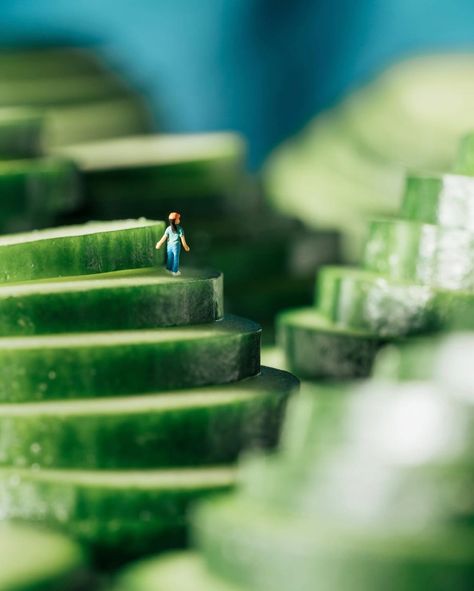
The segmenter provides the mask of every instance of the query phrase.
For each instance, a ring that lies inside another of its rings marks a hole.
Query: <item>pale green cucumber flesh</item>
[[[219,578],[212,574],[198,555],[192,552],[184,553],[171,554],[161,558],[152,558],[128,567],[120,576],[117,582],[117,591],[153,591],[157,590],[164,591],[243,591],[242,588]]]
[[[369,375],[375,355],[381,346],[385,343],[384,339],[372,333],[368,332],[345,329],[331,323],[314,308],[302,308],[280,314],[277,321],[277,341],[285,352],[288,369],[303,379],[347,379],[365,377]]]
[[[165,223],[141,219],[99,223],[89,223],[77,226],[71,226],[20,234],[13,234],[0,237],[0,282],[14,282],[56,277],[88,274],[151,266],[163,262],[164,252],[155,250],[155,244],[161,237],[165,228]]]
[[[293,517],[289,514],[271,511],[264,505],[233,497],[229,499],[205,503],[195,514],[195,537],[210,571],[230,582],[260,591],[270,588],[276,591],[295,589],[299,591],[312,591],[316,588],[326,591],[337,589],[348,591],[380,589],[389,581],[394,585],[387,588],[414,590],[425,588],[440,590],[448,588],[466,590],[472,587],[474,578],[473,555],[473,534],[469,530],[445,531],[430,530],[411,536],[398,533],[330,524],[322,520],[306,520]]]
[[[84,560],[81,550],[73,542],[59,534],[35,529],[25,525],[1,523],[0,528],[0,588],[4,591],[37,591],[51,589],[69,588],[74,576],[84,566]]]
[[[288,398],[298,386],[298,380],[289,373],[262,367],[262,374],[232,384],[152,395],[123,397],[107,399],[62,401],[0,405],[0,416],[2,427],[0,434],[0,464],[18,467],[34,466],[57,468],[106,469],[212,465],[234,461],[242,449],[252,447],[271,447],[277,442],[284,410]]]
[[[18,337],[5,337],[0,340],[0,362],[5,369],[0,374],[0,401],[15,402],[117,396],[231,382],[257,374],[260,367],[260,325],[231,315],[217,322],[192,326],[149,329]]]
[[[181,277],[173,277],[161,268],[150,268],[30,282],[25,283],[0,285],[0,336],[11,336],[149,328],[208,323],[223,317],[223,283],[222,274],[212,271],[201,271],[183,268]]]

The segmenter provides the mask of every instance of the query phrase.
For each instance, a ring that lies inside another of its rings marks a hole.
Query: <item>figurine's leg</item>
[[[173,272],[178,273],[179,271],[179,267],[180,251],[180,247],[178,246],[175,251],[174,253],[174,257]]]
[[[172,248],[168,248],[167,250],[166,263],[166,269],[171,272],[175,271],[174,270],[174,252]]]

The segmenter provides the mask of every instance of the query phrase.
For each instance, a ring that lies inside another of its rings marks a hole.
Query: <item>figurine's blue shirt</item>
[[[177,225],[177,232],[173,232],[171,226],[167,226],[165,233],[167,236],[167,245],[169,246],[173,246],[180,245],[180,239],[184,234],[184,232],[180,225]]]

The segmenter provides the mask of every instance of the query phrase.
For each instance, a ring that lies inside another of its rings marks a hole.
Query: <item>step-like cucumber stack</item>
[[[338,228],[344,233],[344,255],[355,261],[365,238],[366,219],[370,215],[393,215],[397,210],[406,169],[445,170],[450,167],[455,157],[457,144],[465,131],[474,128],[474,117],[466,97],[474,96],[474,58],[472,54],[453,53],[415,56],[392,65],[375,77],[373,81],[351,93],[333,108],[317,115],[302,132],[287,140],[270,155],[264,170],[264,183],[270,201],[281,212],[296,216],[314,227]]]
[[[359,386],[306,384],[290,410],[280,452],[274,456],[248,458],[241,468],[239,492],[201,503],[194,515],[193,528],[197,552],[176,554],[129,567],[118,583],[118,591],[174,591],[315,591],[377,591],[384,588],[396,591],[472,589],[474,582],[473,440],[474,402],[472,358],[474,338],[471,333],[424,341],[413,340],[409,345],[386,348],[375,367],[376,378]]]
[[[223,314],[222,274],[206,270],[183,270],[181,277],[171,277],[162,267],[164,253],[154,247],[166,228],[164,223],[144,219],[91,223],[0,237],[0,516],[4,519],[22,519],[58,527],[91,547],[97,558],[111,563],[185,541],[187,507],[198,498],[233,487],[235,478],[233,464],[243,449],[275,446],[287,398],[297,386],[297,379],[285,372],[260,367],[260,327],[255,322]]]
[[[137,133],[144,133],[152,130],[152,119],[148,107],[140,95],[132,89],[128,83],[97,55],[101,47],[74,47],[59,43],[55,45],[42,45],[4,48],[0,50],[0,107],[30,107],[43,110],[47,115],[45,130],[45,142],[49,147],[100,138],[115,137]]]
[[[474,185],[472,159],[472,136],[467,136],[461,145],[455,173],[443,174],[411,173],[407,178],[399,218],[378,219],[371,222],[361,268],[323,267],[317,279],[315,304],[313,308],[297,309],[282,313],[278,319],[278,335],[287,359],[288,367],[298,375],[307,379],[343,379],[363,377],[369,375],[375,353],[384,343],[411,335],[436,331],[452,325],[457,317],[472,318],[474,307]]]
[[[50,225],[58,216],[77,208],[79,200],[78,179],[77,169],[71,160],[65,157],[44,155],[44,144],[45,119],[43,111],[25,107],[0,107],[0,232],[30,229]]]
[[[182,224],[192,251],[182,259],[194,265],[210,265],[223,271],[226,278],[226,305],[228,310],[252,317],[271,328],[276,311],[290,305],[304,305],[310,303],[314,270],[322,263],[336,262],[339,258],[338,234],[328,231],[315,232],[305,229],[303,225],[276,215],[264,207],[245,170],[245,146],[241,137],[230,133],[142,136],[79,144],[61,149],[55,153],[74,159],[82,174],[86,202],[84,210],[76,214],[81,219],[111,219],[143,216],[165,219],[172,210],[182,213]]]

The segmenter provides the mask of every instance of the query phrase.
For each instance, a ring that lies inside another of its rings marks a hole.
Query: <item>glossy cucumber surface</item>
[[[230,316],[218,322],[193,326],[135,330],[18,337],[5,337],[0,340],[0,363],[4,369],[0,374],[0,401],[13,402],[116,396],[231,382],[257,374],[260,367],[260,326],[251,321]]]
[[[285,352],[288,369],[303,379],[342,379],[366,377],[369,375],[375,355],[379,349],[386,341],[373,333],[338,327],[327,319],[314,308],[302,308],[281,313],[277,320],[277,339],[279,344]]]
[[[234,460],[242,449],[250,447],[270,447],[276,443],[286,402],[289,396],[297,389],[298,381],[293,375],[281,371],[263,368],[260,375],[231,384],[156,394],[104,399],[59,401],[0,405],[0,458],[2,464],[18,467],[34,466],[55,468],[104,469],[192,466],[226,463]]]
[[[17,282],[66,276],[83,275],[127,269],[149,267],[163,262],[164,252],[155,250],[155,245],[162,235],[166,226],[163,222],[141,219],[99,223],[92,222],[81,225],[56,228],[25,233],[11,234],[0,237],[0,282]]]
[[[223,277],[219,272],[183,269],[181,277],[173,277],[162,268],[149,268],[29,282],[25,283],[0,285],[0,336],[10,336],[149,328],[208,323],[223,317]]]
[[[92,471],[70,470],[0,470],[0,501],[4,518],[26,521],[58,529],[92,548],[96,557],[110,562],[115,554],[123,559],[137,556],[182,543],[186,535],[189,507],[200,499],[232,490],[236,479],[235,468],[227,467],[156,470]]]

